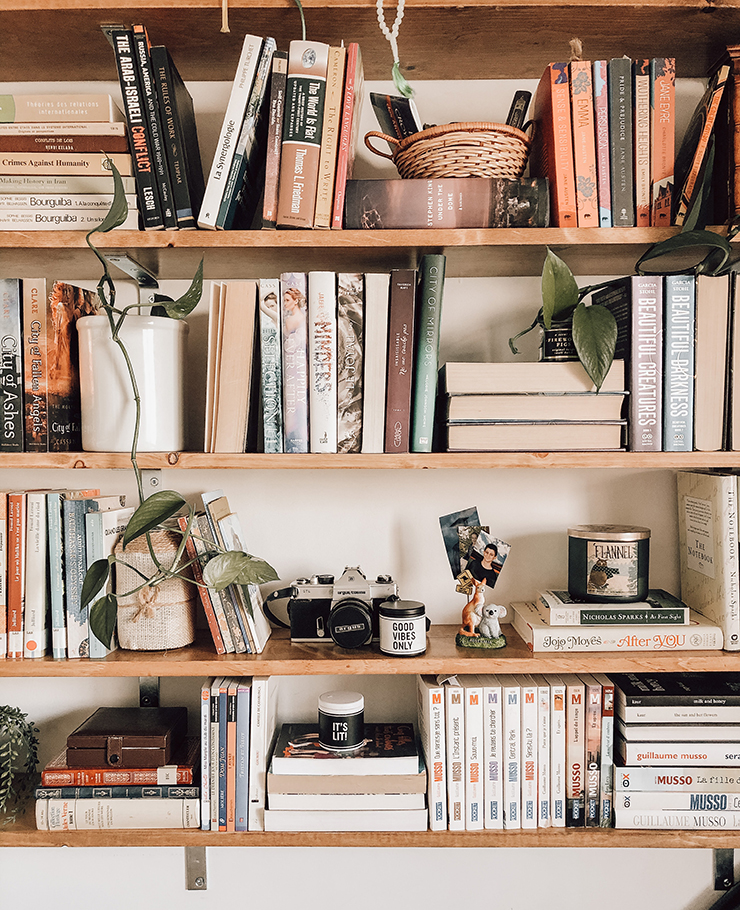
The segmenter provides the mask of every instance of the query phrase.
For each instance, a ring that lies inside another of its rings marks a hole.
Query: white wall
[[[241,516],[249,549],[272,562],[284,582],[315,572],[339,572],[347,564],[359,564],[369,575],[392,573],[403,597],[422,600],[433,622],[456,623],[462,605],[447,564],[437,519],[443,514],[475,504],[492,533],[513,545],[495,593],[501,603],[532,596],[538,588],[566,583],[566,530],[572,524],[609,521],[645,525],[652,529],[651,585],[678,591],[674,475],[668,471],[518,470],[475,471],[322,471],[164,472],[164,484],[195,498],[200,491],[222,487]],[[705,910],[714,900],[711,851],[538,849],[279,849],[209,848],[207,893],[185,892],[182,849],[7,849],[0,851],[0,905],[57,906],[65,910],[103,905],[109,910],[140,908],[270,905],[315,910],[341,903],[358,910],[378,907],[439,907],[461,904],[525,910],[546,905],[553,910],[624,910]],[[532,279],[451,279],[445,288],[441,359],[510,360],[507,338],[528,324],[539,306],[539,281]],[[0,702],[18,705],[40,726],[42,763],[59,751],[69,731],[99,705],[137,703],[136,679],[20,679],[0,679]],[[534,83],[468,83],[460,94],[438,83],[417,84],[417,104],[425,122],[504,119],[513,91]],[[414,717],[413,678],[353,677],[352,684],[365,693],[368,720],[400,720]],[[228,84],[193,84],[205,168],[209,166],[229,88]],[[280,706],[282,720],[309,720],[315,716],[316,695],[332,684],[328,678],[284,681]],[[193,441],[199,438],[206,311],[202,305],[191,319]],[[136,493],[130,471],[93,472],[65,478],[65,483],[101,486],[102,491]],[[190,705],[195,733],[198,680],[162,680],[162,703]],[[0,489],[60,485],[58,473],[0,470]],[[679,135],[701,90],[700,82],[681,82]],[[360,148],[356,176],[378,176],[395,170]],[[377,126],[366,108],[362,133]],[[370,90],[392,91],[391,83],[372,83]],[[0,91],[38,90],[6,83]],[[188,283],[168,285],[174,295]],[[536,359],[532,340],[525,356]],[[582,285],[597,276],[578,276]]]

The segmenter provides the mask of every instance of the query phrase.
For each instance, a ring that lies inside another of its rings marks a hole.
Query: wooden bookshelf
[[[292,676],[328,675],[373,675],[396,676],[423,674],[484,673],[674,672],[737,671],[738,653],[725,651],[625,652],[531,653],[511,625],[503,624],[502,629],[507,639],[507,647],[496,651],[457,648],[455,644],[456,625],[432,624],[425,654],[411,658],[396,658],[382,654],[376,646],[353,650],[343,650],[332,644],[297,644],[290,641],[288,629],[275,629],[262,654],[254,655],[218,655],[206,630],[193,645],[172,651],[138,651],[118,650],[101,660],[79,659],[55,660],[51,657],[0,661],[0,677],[191,677],[257,675]]]

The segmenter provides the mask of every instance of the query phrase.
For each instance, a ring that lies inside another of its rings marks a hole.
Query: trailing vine
[[[0,708],[0,824],[4,825],[14,822],[19,813],[37,785],[38,747],[37,728],[20,709],[6,705]]]

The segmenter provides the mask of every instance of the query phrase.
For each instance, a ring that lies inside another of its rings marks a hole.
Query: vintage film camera
[[[341,647],[350,649],[365,646],[378,637],[378,607],[384,601],[397,598],[397,586],[390,576],[383,575],[369,582],[359,567],[346,567],[342,575],[336,580],[330,574],[297,579],[290,587],[277,590],[265,599],[265,610],[270,619],[277,624],[290,629],[291,641],[299,643],[333,641]],[[274,615],[269,606],[270,602],[289,596],[288,609],[289,625]]]

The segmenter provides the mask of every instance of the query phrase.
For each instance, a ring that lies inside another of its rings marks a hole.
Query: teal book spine
[[[413,372],[411,451],[421,453],[432,451],[439,354],[439,341],[446,260],[444,254],[427,254],[421,259],[417,296],[417,326],[416,345]]]

